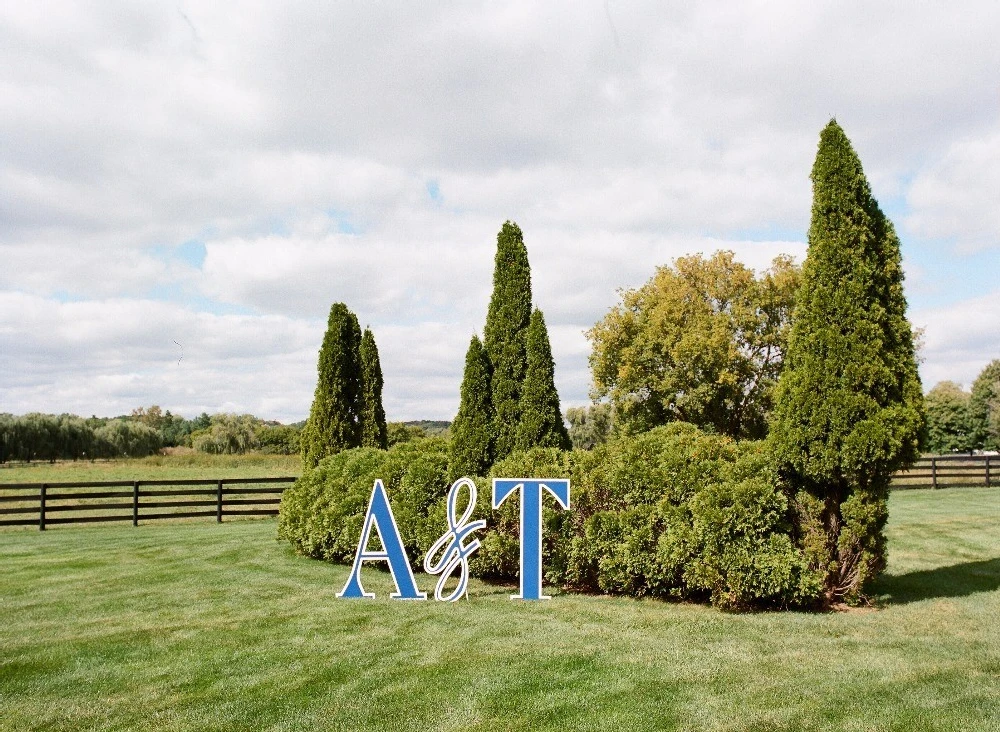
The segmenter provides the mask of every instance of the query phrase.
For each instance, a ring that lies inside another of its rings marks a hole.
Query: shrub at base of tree
[[[737,443],[726,437],[703,433],[690,424],[677,423],[633,437],[617,438],[588,452],[541,448],[514,453],[494,466],[490,475],[476,478],[480,497],[472,519],[486,518],[488,528],[479,534],[482,545],[469,564],[475,577],[516,583],[519,567],[519,506],[512,500],[494,512],[490,506],[490,476],[570,477],[573,507],[566,511],[543,507],[543,565],[548,583],[581,591],[701,601],[729,609],[811,606],[821,600],[825,567],[815,565],[793,529],[804,524],[792,520],[797,505],[790,501],[763,442]],[[356,448],[325,459],[283,494],[278,534],[303,554],[340,563],[352,563],[374,479],[384,481],[404,545],[416,570],[427,550],[446,529],[445,499],[448,489],[448,444],[437,438],[392,446],[388,451]]]

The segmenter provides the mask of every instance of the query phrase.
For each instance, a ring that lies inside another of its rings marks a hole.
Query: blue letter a
[[[417,588],[382,482],[377,479],[374,483],[372,494],[365,517],[356,555],[349,579],[343,590],[337,594],[337,598],[375,598],[374,593],[365,592],[360,579],[360,569],[363,561],[387,561],[398,591],[390,594],[391,599],[404,599],[425,600],[427,596]],[[368,551],[367,548],[373,527],[377,530],[383,551]]]

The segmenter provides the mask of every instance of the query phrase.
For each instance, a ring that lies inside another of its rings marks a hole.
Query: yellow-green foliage
[[[672,265],[658,268],[654,276],[640,288],[622,292],[622,303],[608,312],[587,334],[594,347],[589,361],[593,372],[595,397],[609,397],[616,409],[616,431],[635,433],[674,421],[686,421],[738,438],[761,438],[766,432],[766,422],[787,341],[790,314],[800,280],[800,269],[787,257],[776,257],[770,270],[758,277],[728,252],[718,252],[710,258],[695,255],[678,258]]]

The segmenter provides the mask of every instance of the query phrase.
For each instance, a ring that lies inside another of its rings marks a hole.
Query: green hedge
[[[519,568],[519,505],[513,498],[496,511],[490,509],[490,477],[558,477],[572,480],[571,511],[556,510],[547,498],[543,512],[543,564],[546,582],[580,591],[705,601],[728,608],[807,606],[819,600],[822,574],[812,570],[793,540],[789,502],[761,442],[741,442],[701,432],[692,425],[674,423],[640,435],[613,440],[590,451],[568,452],[546,447],[515,453],[494,465],[490,476],[475,478],[480,491],[474,518],[486,518],[488,528],[478,534],[482,545],[469,564],[473,575],[493,581],[516,582]],[[430,439],[397,445],[387,451],[356,448],[325,459],[283,495],[278,532],[304,554],[334,562],[351,563],[374,479],[383,479],[403,541],[415,569],[419,567],[428,548],[446,530],[447,444],[442,440]]]

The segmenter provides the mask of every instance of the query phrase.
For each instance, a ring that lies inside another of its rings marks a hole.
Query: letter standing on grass
[[[570,481],[566,479],[506,479],[494,478],[492,484],[492,505],[495,510],[513,493],[520,491],[521,495],[520,516],[520,591],[518,595],[512,595],[510,599],[539,600],[551,598],[542,594],[542,561],[541,540],[542,502],[543,490],[552,494],[563,509],[570,509]]]
[[[428,597],[418,589],[383,485],[381,480],[375,480],[372,494],[365,517],[356,555],[348,581],[343,590],[337,594],[337,598],[375,598],[374,593],[365,592],[360,579],[360,570],[363,561],[387,561],[398,592],[391,593],[389,598],[398,599],[424,600]],[[368,546],[373,526],[377,531],[383,548],[382,551],[368,551]]]

